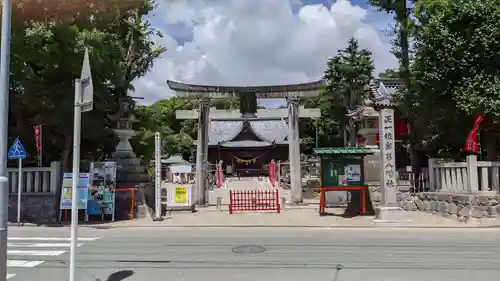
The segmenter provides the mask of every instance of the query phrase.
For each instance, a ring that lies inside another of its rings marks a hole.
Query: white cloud
[[[323,74],[328,57],[334,56],[338,49],[345,48],[349,37],[354,36],[359,40],[361,47],[370,49],[373,53],[377,71],[396,66],[397,61],[389,52],[390,48],[375,27],[381,24],[367,22],[368,10],[352,5],[347,0],[339,0],[332,4],[330,9],[322,5],[308,5],[300,7],[298,12],[293,10],[296,0],[260,0],[256,1],[230,0],[162,0],[155,14],[161,25],[176,24],[188,25],[192,30],[191,40],[179,44],[163,29],[165,37],[158,42],[167,47],[168,51],[156,62],[152,71],[135,83],[137,95],[143,95],[147,104],[173,95],[165,81],[169,79],[191,83],[237,85],[259,85],[307,82],[320,78]]]

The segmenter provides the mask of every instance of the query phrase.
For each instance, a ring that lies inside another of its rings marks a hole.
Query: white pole
[[[18,184],[17,203],[17,223],[20,224],[21,224],[21,204],[22,186],[22,160],[20,157],[18,160]]]
[[[70,259],[70,272],[69,281],[75,281],[76,259],[77,237],[78,215],[78,189],[79,171],[80,151],[81,115],[82,85],[80,79],[75,79],[75,95],[74,118],[73,148],[73,160],[72,183],[71,227],[71,236]]]
[[[160,133],[156,131],[155,136],[155,220],[161,220],[161,212],[162,208],[161,203],[161,142]]]

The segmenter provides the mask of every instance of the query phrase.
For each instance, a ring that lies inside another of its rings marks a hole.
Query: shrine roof
[[[373,79],[369,85],[370,89],[370,94],[365,101],[364,104],[360,104],[356,109],[348,110],[347,116],[357,118],[361,115],[365,114],[367,109],[371,108],[370,113],[371,115],[373,110],[372,106],[392,106],[394,101],[395,96],[397,92],[402,90],[405,88],[403,82],[399,79]]]
[[[325,89],[326,83],[323,79],[305,83],[280,85],[254,86],[232,86],[210,85],[204,85],[190,84],[167,80],[167,83],[170,89],[175,91],[178,95],[183,97],[214,98],[229,98],[238,94],[251,93],[256,93],[257,98],[279,98],[294,97],[317,96],[321,90]]]
[[[263,142],[281,144],[286,144],[288,135],[288,126],[287,122],[283,120],[284,121],[251,121],[249,122],[251,129],[259,139]],[[243,129],[244,125],[244,121],[211,121],[209,125],[209,145],[220,145],[218,144],[232,141]]]
[[[238,148],[246,147],[250,148],[251,147],[262,147],[260,148],[267,147],[271,147],[275,145],[275,143],[273,142],[262,141],[250,140],[243,140],[239,141],[230,141],[224,142],[217,144],[221,147],[233,148],[240,147]]]
[[[403,82],[399,79],[374,79],[370,84],[371,96],[370,98],[373,103],[377,105],[384,105],[388,106],[391,105],[395,94],[399,91],[405,88]]]

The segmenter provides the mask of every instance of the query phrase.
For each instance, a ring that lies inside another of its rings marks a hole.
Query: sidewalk
[[[319,216],[317,208],[309,206],[303,206],[285,209],[280,214],[272,213],[241,212],[230,215],[227,210],[218,211],[214,208],[201,208],[195,213],[179,211],[173,212],[162,221],[154,222],[149,219],[139,219],[127,221],[122,221],[99,225],[90,225],[87,227],[102,228],[137,227],[314,227],[349,228],[371,228],[375,227],[404,228],[469,228],[500,227],[500,221],[485,221],[473,220],[466,223],[459,222],[455,219],[450,219],[428,213],[418,212],[407,212],[408,220],[399,222],[375,222],[373,216],[361,216],[350,218],[345,218],[341,216],[343,209],[335,210],[329,209],[329,211],[340,215],[323,216]]]

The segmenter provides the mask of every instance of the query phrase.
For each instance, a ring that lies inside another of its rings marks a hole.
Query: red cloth
[[[478,141],[478,132],[480,124],[484,118],[484,116],[482,115],[476,115],[474,125],[467,137],[465,147],[464,145],[464,150],[468,152],[475,153],[479,152]]]

